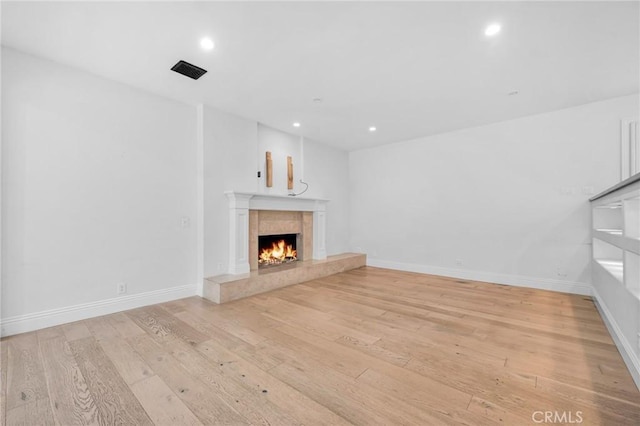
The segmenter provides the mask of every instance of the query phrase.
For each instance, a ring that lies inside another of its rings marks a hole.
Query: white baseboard
[[[593,296],[595,304],[617,347],[622,356],[625,363],[637,387],[640,391],[640,360],[633,349],[633,348],[622,332],[610,311],[594,287],[593,290]]]
[[[150,305],[193,296],[197,294],[197,285],[184,285],[170,288],[87,303],[1,319],[0,324],[0,336],[4,337],[85,319]]]
[[[591,295],[592,286],[585,283],[561,280],[494,273],[490,272],[469,270],[446,268],[428,265],[407,263],[377,259],[372,259],[367,257],[367,265],[376,267],[443,276],[454,278],[523,287],[583,295]]]

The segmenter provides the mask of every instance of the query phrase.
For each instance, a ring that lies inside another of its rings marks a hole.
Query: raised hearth
[[[205,298],[216,303],[223,303],[257,294],[266,292],[290,285],[312,280],[365,266],[366,262],[366,254],[346,253],[340,255],[330,256],[323,260],[311,260],[301,261],[271,269],[270,268],[252,271],[246,274],[236,275],[221,275],[205,279],[203,290]]]

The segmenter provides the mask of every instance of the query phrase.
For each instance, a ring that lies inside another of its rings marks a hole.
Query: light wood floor
[[[589,297],[465,281],[367,267],[219,306],[195,297],[60,326],[1,340],[2,382],[0,397],[2,424],[70,424],[181,425],[201,424],[342,425],[533,424],[533,412],[555,411],[583,424],[640,425],[640,395]]]

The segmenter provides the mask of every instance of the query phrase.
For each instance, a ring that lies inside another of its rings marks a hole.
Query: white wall
[[[196,119],[195,108],[159,97],[67,67],[2,48],[2,132],[3,146],[2,169],[2,321],[41,312],[116,298],[116,282],[126,282],[128,296],[196,285]],[[191,221],[190,227],[182,227],[183,216]]]
[[[304,181],[309,184],[309,189],[302,196],[307,197],[327,199],[331,201],[327,205],[327,227],[326,231],[327,255],[333,255],[349,251],[349,154],[345,151],[328,146],[305,138],[303,145],[304,165]],[[304,185],[297,184],[295,188],[298,192],[304,189]]]
[[[292,156],[294,167],[294,192],[300,192],[306,187],[298,181],[304,177],[310,188],[303,197],[325,198],[330,200],[327,207],[327,247],[329,255],[345,252],[348,248],[348,153],[321,143],[302,139],[297,136],[259,124],[255,121],[235,116],[209,107],[204,107],[204,277],[227,273],[228,262],[229,226],[228,202],[224,192],[229,190],[281,195],[287,194],[286,156]],[[273,188],[265,188],[265,151],[272,152],[274,173]],[[261,178],[257,177],[257,171],[261,171]]]
[[[349,160],[351,249],[368,253],[369,264],[460,277],[588,293],[590,280],[590,213],[588,201],[591,190],[598,192],[616,183],[620,173],[620,119],[638,115],[638,95],[624,97],[500,123],[433,136],[351,153]]]
[[[258,191],[267,194],[285,195],[291,192],[301,192],[299,180],[301,179],[304,167],[302,157],[302,143],[300,137],[260,124],[258,126],[258,148],[257,152],[259,169],[262,171],[261,177],[258,183]],[[266,187],[266,157],[265,155],[268,150],[272,155],[273,177],[273,186],[269,188]],[[287,190],[287,155],[292,157],[294,181],[294,190]]]
[[[204,269],[204,277],[219,275],[227,272],[228,260],[229,224],[228,201],[223,191],[229,190],[256,192],[257,184],[257,122],[236,116],[205,106],[204,111]]]

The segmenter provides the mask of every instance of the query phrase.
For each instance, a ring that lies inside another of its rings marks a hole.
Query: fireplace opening
[[[263,267],[294,262],[298,259],[298,256],[296,248],[297,244],[297,234],[284,234],[280,235],[258,236],[258,263],[259,267]]]

